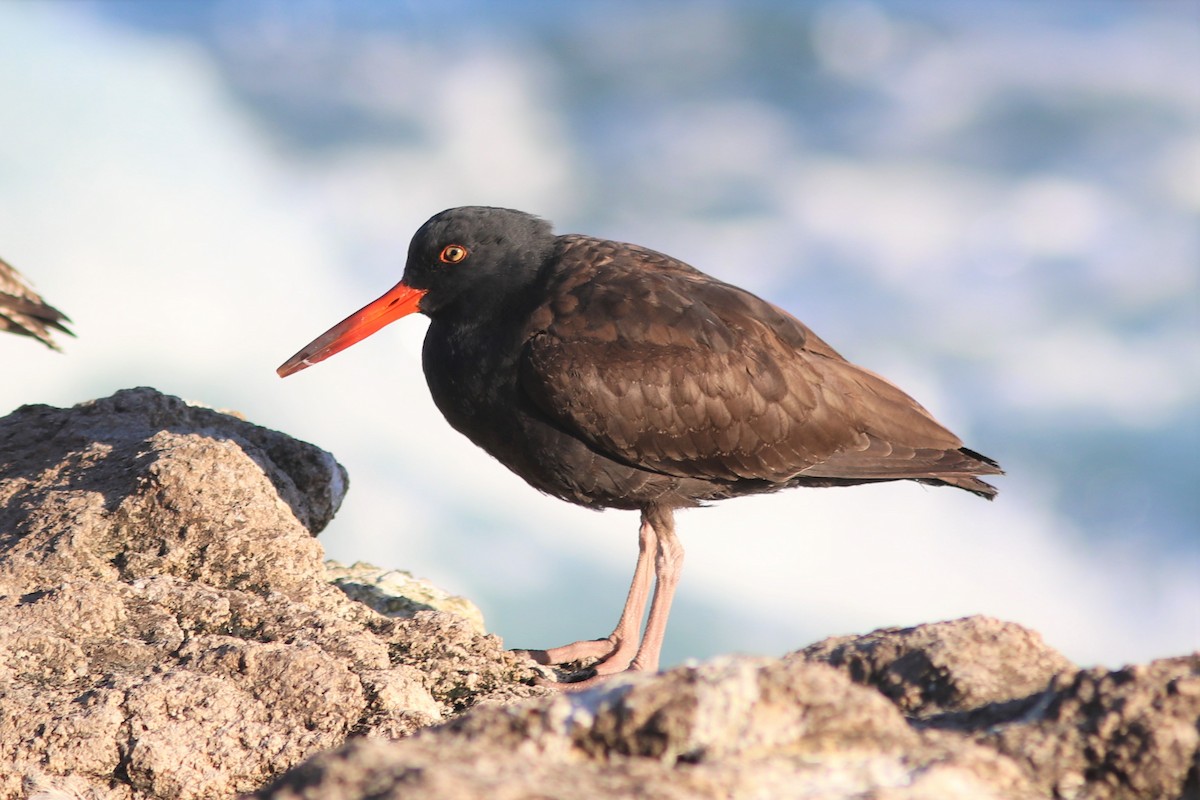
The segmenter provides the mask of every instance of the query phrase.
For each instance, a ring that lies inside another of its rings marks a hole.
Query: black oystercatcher
[[[466,207],[447,210],[426,221],[412,239],[402,280],[387,293],[317,338],[277,369],[281,377],[297,372],[361,340],[394,320],[418,311],[431,318],[423,349],[423,367],[432,397],[451,425],[539,490],[584,507],[640,510],[639,554],[624,611],[611,636],[530,653],[541,664],[564,664],[598,657],[591,681],[625,669],[655,671],[684,554],[674,530],[673,510],[720,499],[796,486],[826,487],[905,479],[957,487],[990,499],[997,490],[976,476],[1002,473],[995,461],[971,450],[904,392],[882,378],[847,361],[790,314],[738,287],[723,283],[672,257],[638,246],[579,235],[555,235],[547,222],[526,213],[499,208]],[[654,569],[656,584],[644,635],[638,635]]]
[[[0,330],[33,337],[55,351],[60,349],[52,338],[51,329],[73,336],[63,323],[70,321],[66,316],[42,300],[11,265],[0,259]]]

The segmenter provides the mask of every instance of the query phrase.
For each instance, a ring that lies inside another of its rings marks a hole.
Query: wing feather
[[[551,286],[550,299],[535,314],[519,368],[521,388],[551,420],[605,454],[629,464],[675,476],[733,482],[745,479],[783,483],[802,478],[881,480],[996,471],[961,449],[963,443],[892,383],[847,361],[790,314],[743,290],[715,280],[670,257],[641,248],[582,237],[562,237],[568,242],[562,260],[567,268]]]
[[[75,335],[63,324],[71,321],[61,312],[47,304],[43,300],[12,266],[0,259],[0,331],[15,333],[35,338],[55,350],[59,349],[52,337],[52,329],[70,335]]]

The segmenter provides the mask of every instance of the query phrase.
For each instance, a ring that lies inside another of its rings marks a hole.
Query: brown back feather
[[[552,283],[549,299],[536,313],[520,367],[521,387],[547,415],[597,449],[627,463],[673,476],[726,481],[752,479],[783,483],[819,482],[820,478],[863,480],[928,479],[984,493],[970,475],[998,472],[993,464],[976,456],[914,400],[884,379],[847,361],[794,317],[742,289],[712,279],[680,261],[643,248],[577,236],[563,237],[562,272]]]

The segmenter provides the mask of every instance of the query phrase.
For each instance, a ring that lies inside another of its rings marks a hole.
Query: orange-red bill
[[[348,317],[312,341],[284,363],[277,370],[279,377],[285,377],[315,364],[366,338],[390,323],[417,311],[419,302],[427,291],[410,287],[401,282],[379,298]]]

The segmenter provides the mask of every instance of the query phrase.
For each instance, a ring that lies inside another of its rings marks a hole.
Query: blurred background
[[[732,501],[679,516],[688,560],[663,655],[667,664],[731,651],[779,655],[826,636],[984,613],[1029,625],[1077,662],[1116,665],[1200,648],[1200,5],[1179,1],[840,2],[382,3],[366,0],[0,3],[0,252],[71,318],[78,334],[61,355],[13,335],[0,338],[0,415],[28,402],[70,405],[140,384],[245,415],[332,451],[351,472],[351,489],[340,515],[320,538],[331,557],[411,570],[475,600],[508,646],[541,647],[609,633],[623,601],[636,554],[636,513],[586,511],[539,495],[450,429],[430,402],[418,361],[425,318],[408,318],[324,364],[281,382],[273,369],[306,342],[398,281],[410,235],[431,214],[457,204],[509,205],[550,218],[559,229],[631,241],[665,251],[787,307],[852,360],[894,379],[974,447],[1006,467],[997,502],[912,484],[792,492]]]

